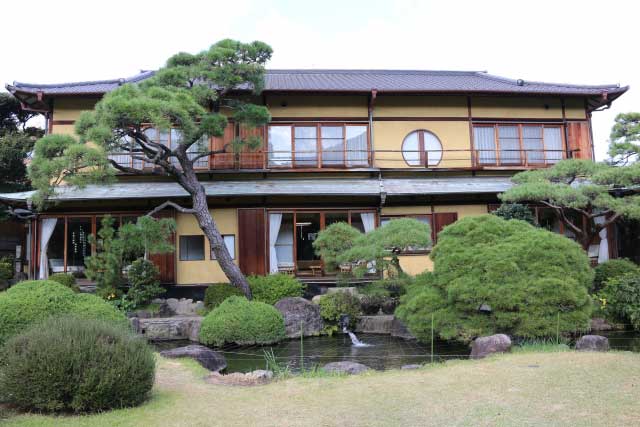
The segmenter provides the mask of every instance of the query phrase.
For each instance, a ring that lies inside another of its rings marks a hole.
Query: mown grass
[[[248,426],[583,426],[637,426],[640,418],[640,354],[618,352],[602,353],[563,352],[519,352],[476,361],[455,361],[427,366],[421,370],[376,372],[350,377],[297,377],[255,387],[233,387],[208,384],[202,380],[205,373],[195,362],[159,358],[157,379],[152,398],[140,407],[94,415],[55,417],[30,414],[14,415],[1,421],[8,426]]]

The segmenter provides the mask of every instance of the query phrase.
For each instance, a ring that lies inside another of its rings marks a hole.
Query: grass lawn
[[[115,411],[99,415],[55,417],[35,415],[12,415],[0,410],[0,424],[8,426],[239,426],[562,426],[640,426],[640,354],[616,352],[605,353],[547,352],[543,353],[516,353],[478,361],[456,361],[416,371],[375,372],[355,377],[293,378],[262,386],[248,388],[211,385],[201,381],[204,371],[192,362],[159,359],[156,385],[151,400],[141,407]]]

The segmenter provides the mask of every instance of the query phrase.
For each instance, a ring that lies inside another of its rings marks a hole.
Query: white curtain
[[[599,233],[600,241],[598,257],[598,263],[603,263],[609,259],[609,255],[608,236],[607,228],[603,228]]]
[[[541,125],[526,125],[522,127],[523,146],[525,150],[525,155],[529,163],[544,163],[545,157],[542,129]]]
[[[474,126],[474,147],[477,151],[477,160],[479,164],[492,164],[496,163],[495,144],[495,132],[493,127],[483,126]]]
[[[367,140],[367,126],[346,126],[346,144],[347,166],[366,166],[368,162],[368,155],[367,151],[368,147]]]
[[[548,163],[556,163],[563,159],[563,147],[562,140],[561,131],[560,127],[544,127],[544,140],[545,150],[551,150],[546,152],[546,159]]]
[[[362,220],[365,233],[368,233],[374,230],[375,226],[375,214],[373,213],[361,213],[361,218]]]
[[[57,218],[47,218],[42,220],[41,225],[40,248],[40,256],[39,273],[38,278],[42,280],[43,279],[47,279],[49,276],[49,271],[47,253],[48,244],[51,237],[54,231],[57,222]]]
[[[278,273],[278,259],[276,249],[276,243],[280,230],[283,215],[280,213],[270,213],[269,218],[269,239],[270,261],[270,273]]]

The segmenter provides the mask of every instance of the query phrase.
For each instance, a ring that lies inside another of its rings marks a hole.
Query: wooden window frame
[[[178,261],[182,262],[201,261],[206,260],[205,242],[205,238],[204,234],[198,234],[194,235],[190,234],[188,235],[179,235],[177,244],[179,253]],[[194,259],[184,259],[183,257],[181,240],[184,238],[193,238],[198,237],[202,239],[202,246],[203,244],[202,253],[202,258]]]
[[[211,170],[211,157],[210,155],[200,159],[197,161],[201,161],[206,158],[206,166],[201,166],[193,165],[194,170]],[[171,150],[172,148],[172,129],[180,130],[180,128],[176,126],[172,126],[166,130],[168,133],[167,144],[162,144]],[[160,130],[152,125],[145,125],[142,129],[143,134],[147,129],[155,129],[156,133],[156,138],[152,140],[153,142],[160,143],[159,134],[160,136]],[[142,161],[142,169],[151,169],[156,168],[154,164],[146,161]],[[204,144],[209,146],[204,148],[206,149],[201,154],[212,150],[212,137],[208,135],[207,140],[208,144]],[[177,159],[173,158],[169,159],[169,160],[173,166],[179,166],[177,163]],[[133,167],[133,159],[131,156],[131,167]]]
[[[495,162],[491,163],[479,163],[475,145],[475,132],[472,132],[473,138],[472,144],[473,150],[472,157],[474,160],[474,166],[510,166],[515,167],[522,166],[526,167],[531,166],[548,166],[553,165],[559,161],[567,158],[566,154],[567,150],[567,144],[565,136],[565,126],[560,123],[533,123],[519,122],[515,123],[509,122],[498,122],[489,123],[473,123],[472,130],[478,127],[489,127],[493,128],[495,156]],[[519,150],[520,162],[502,164],[500,157],[501,150],[498,129],[499,126],[516,126],[518,132]],[[539,126],[541,130],[542,152],[545,159],[541,162],[529,162],[529,152],[525,151],[523,134],[522,130],[524,126]],[[547,161],[547,147],[544,138],[544,128],[556,128],[560,129],[560,133],[562,146],[560,150],[561,159],[552,161],[552,162]]]
[[[438,136],[433,132],[429,130],[425,129],[416,129],[408,133],[403,139],[401,147],[401,151],[403,159],[408,166],[413,167],[431,168],[439,166],[443,159],[444,155],[444,148],[442,142]],[[440,145],[440,149],[441,155],[440,160],[436,163],[432,165],[428,165],[428,155],[425,150],[424,135],[426,132],[434,136]],[[414,133],[418,133],[418,142],[419,164],[415,165],[410,164],[405,155],[404,144],[407,137]]]
[[[367,167],[371,167],[371,151],[370,128],[368,123],[364,122],[290,122],[282,123],[281,122],[268,124],[265,134],[265,139],[266,151],[269,152],[269,130],[271,127],[282,126],[290,128],[291,138],[290,146],[291,160],[290,166],[271,165],[267,155],[265,160],[267,169],[295,169],[299,170],[336,169],[347,169]],[[343,164],[339,164],[323,165],[322,158],[322,126],[329,127],[342,127]],[[311,165],[307,164],[308,160],[304,160],[304,164],[301,166],[296,165],[295,132],[296,127],[316,127],[316,160],[315,165]],[[367,146],[366,150],[367,154],[366,165],[364,161],[361,165],[348,166],[347,155],[347,126],[366,127],[366,133]]]

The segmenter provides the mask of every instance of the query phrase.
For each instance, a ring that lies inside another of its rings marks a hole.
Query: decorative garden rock
[[[607,331],[615,329],[614,325],[610,324],[606,319],[600,318],[593,318],[592,320],[591,318],[591,323],[590,327],[591,331]]]
[[[576,343],[576,351],[599,351],[604,352],[609,350],[610,348],[608,339],[606,337],[597,335],[585,335],[580,338]]]
[[[202,321],[202,317],[198,316],[174,316],[176,317],[156,318],[149,318],[145,319],[135,318],[130,319],[132,326],[137,333],[143,335],[150,340],[182,340],[186,339],[197,342]]]
[[[181,347],[169,350],[161,351],[161,356],[169,358],[179,358],[188,357],[196,360],[204,367],[209,370],[217,372],[227,368],[227,363],[225,357],[221,354],[206,347],[201,345],[188,345],[190,346]]]
[[[290,297],[279,300],[274,307],[281,312],[284,318],[286,332],[287,338],[296,338],[300,337],[302,329],[304,336],[312,336],[320,334],[324,326],[322,318],[320,314],[320,307],[301,297]]]
[[[403,365],[401,368],[401,370],[413,370],[420,369],[424,366],[423,365],[417,364],[406,364],[408,365]]]
[[[165,300],[154,300],[154,302],[158,302],[162,304],[166,304],[169,312],[175,315],[182,316],[190,316],[197,315],[199,311],[204,308],[204,303],[201,301],[195,301],[195,302],[191,299],[187,299],[183,298],[179,299],[174,298],[170,298]]]
[[[354,375],[362,373],[368,371],[370,368],[365,365],[356,362],[344,361],[339,362],[334,362],[324,365],[323,370],[329,373],[338,373],[350,375]]]
[[[471,347],[471,359],[479,359],[495,353],[501,353],[510,351],[511,345],[511,340],[506,334],[498,334],[484,337],[480,337],[474,340]]]
[[[321,294],[313,296],[311,302],[314,304],[319,305],[320,300],[323,298],[324,294]]]
[[[273,372],[265,370],[257,370],[247,373],[236,372],[224,375],[217,372],[211,374],[204,379],[207,383],[219,385],[238,386],[253,386],[265,384],[269,382],[273,379]]]

